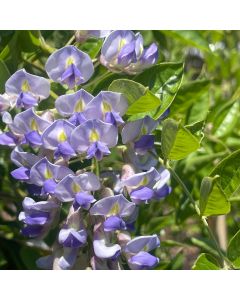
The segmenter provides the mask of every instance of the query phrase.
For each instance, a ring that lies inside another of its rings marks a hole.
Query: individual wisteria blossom
[[[133,239],[127,243],[124,249],[124,251],[127,257],[129,266],[130,268],[135,270],[150,269],[154,268],[159,262],[159,259],[149,253],[152,250],[160,246],[160,241],[156,234],[151,236],[143,236],[137,237]]]
[[[154,129],[158,126],[158,121],[153,120],[151,117],[147,116],[143,118],[138,120],[126,123],[122,130],[122,141],[125,145],[126,144],[130,143],[138,154],[144,154],[147,153],[145,152],[154,148],[154,135],[151,134]]]
[[[84,114],[87,105],[94,97],[83,89],[81,89],[75,93],[63,95],[58,98],[55,103],[55,106],[57,110],[61,116],[69,118],[68,121],[74,125],[77,126],[81,124],[87,120]]]
[[[145,48],[143,46],[143,39],[140,33],[135,34],[129,30],[117,30],[110,33],[105,40],[102,47],[100,61],[101,59],[101,63],[113,72],[124,72],[130,74],[136,74],[153,65],[157,62],[158,58],[158,48],[156,44],[152,43],[149,47]]]
[[[41,159],[41,157],[35,155],[35,154],[23,151],[20,146],[16,146],[11,153],[11,160],[18,168],[12,171],[11,174],[15,179],[23,181],[28,181],[30,177],[30,171],[31,167]]]
[[[161,199],[165,197],[169,194],[171,190],[167,183],[170,178],[170,174],[168,170],[164,169],[159,172],[154,168],[152,167],[149,171],[138,173],[128,177],[127,179],[123,179],[121,183],[122,187],[126,187],[130,196],[131,200],[137,204],[147,203],[153,199]]]
[[[40,116],[35,112],[34,108],[30,108],[16,115],[13,120],[12,123],[8,124],[10,131],[5,132],[0,135],[0,144],[2,145],[15,146],[21,144],[28,144],[33,147],[38,147],[42,145],[41,136],[43,132],[51,123],[51,118],[49,118],[49,115],[44,115]]]
[[[94,252],[94,253],[98,258],[103,259],[110,259],[114,260],[118,258],[121,252],[121,246],[111,241],[111,233],[104,231],[103,224],[100,222],[94,226],[93,246]]]
[[[116,126],[124,123],[122,117],[125,113],[128,107],[128,103],[125,97],[120,93],[113,92],[107,91],[101,91],[98,95],[89,102],[85,110],[84,115],[87,119],[98,119],[111,124],[116,125]]]
[[[26,109],[38,105],[38,102],[49,97],[50,91],[50,85],[49,81],[45,78],[28,73],[25,69],[21,69],[14,73],[7,81],[5,85],[5,91],[9,98],[11,96],[12,101],[16,101],[16,106],[25,108]]]
[[[52,200],[46,201],[35,202],[32,198],[26,197],[23,201],[23,210],[19,215],[19,220],[23,222],[24,226],[21,232],[26,236],[32,238],[42,237],[45,233],[46,234],[50,227],[56,220],[59,210],[59,204]]]
[[[136,216],[137,211],[136,206],[134,203],[128,201],[124,196],[120,194],[121,195],[112,196],[104,198],[98,201],[94,204],[90,210],[90,215],[104,216],[105,220],[103,224],[104,231],[127,230],[127,223],[131,223],[136,220],[137,214]]]
[[[59,119],[54,122],[49,126],[45,130],[42,135],[42,143],[44,148],[47,149],[54,151],[54,158],[57,158],[62,157],[65,159],[69,159],[74,156],[75,156],[75,152],[70,143],[70,138],[71,134],[75,128],[75,126],[71,123],[66,120],[63,120]]]
[[[56,187],[55,191],[55,195],[60,201],[65,202],[73,202],[74,209],[78,209],[80,206],[84,209],[89,209],[92,203],[96,201],[91,193],[92,192],[100,189],[100,182],[97,176],[90,172],[85,172],[87,173],[80,174],[76,176],[69,175],[65,177],[60,181]]]
[[[54,194],[57,183],[61,180],[66,176],[70,174],[74,174],[72,170],[67,167],[50,163],[47,158],[44,157],[35,164],[34,164],[30,170],[30,180],[32,184],[39,186],[42,188],[41,193],[42,195],[53,194]]]
[[[109,147],[110,148],[114,147],[117,143],[118,139],[118,131],[116,127],[104,122],[100,120],[89,120],[80,125],[74,129],[71,135],[71,144],[74,150],[79,153],[87,153],[86,158],[89,159],[94,157],[98,160],[102,159],[104,155],[109,155],[110,153]]]
[[[93,64],[88,54],[71,45],[62,48],[58,50],[51,54],[46,63],[45,67],[48,75],[53,81],[58,82],[62,84],[66,84],[72,90],[74,87],[84,83],[90,79],[93,74],[94,70]]]
[[[111,32],[111,30],[77,30],[75,33],[75,35],[76,41],[81,42],[83,42],[89,38],[93,37],[96,38],[104,38],[110,34]]]
[[[79,248],[83,247],[87,241],[87,233],[84,226],[80,215],[80,211],[75,211],[70,210],[70,212],[65,224],[64,224],[62,229],[60,231],[58,236],[58,240],[59,244],[63,247],[63,255],[59,258],[58,264],[61,269],[67,269],[71,268],[74,264],[77,258]]]
[[[72,44],[55,51],[47,60],[45,68],[50,80],[27,73],[24,69],[19,70],[10,77],[6,83],[5,93],[0,96],[0,114],[4,127],[0,134],[0,144],[11,148],[11,161],[17,167],[10,172],[13,178],[22,182],[29,196],[24,198],[19,218],[23,225],[21,233],[29,239],[37,239],[31,243],[44,243],[50,252],[36,261],[38,268],[64,270],[74,269],[117,270],[128,269],[139,270],[155,268],[160,260],[152,254],[160,244],[158,235],[152,235],[135,237],[138,227],[138,212],[148,207],[139,205],[165,198],[170,192],[170,173],[160,165],[154,141],[154,132],[168,111],[156,120],[146,116],[135,121],[128,121],[125,115],[128,109],[128,98],[124,93],[100,90],[101,85],[89,84],[79,87],[90,79],[94,71],[93,63],[89,55]],[[155,64],[158,58],[158,49],[154,43],[147,48],[143,48],[143,39],[140,33],[120,30],[114,31],[90,30],[76,32],[76,38],[82,42],[89,37],[105,38],[101,52],[101,63],[114,72],[124,72],[130,74],[136,74]],[[57,96],[53,108],[41,111],[37,110],[38,102],[49,97],[52,80],[64,86],[56,92],[54,83],[54,92]]]

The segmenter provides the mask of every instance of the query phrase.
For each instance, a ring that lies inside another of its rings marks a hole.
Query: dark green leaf
[[[9,72],[7,67],[3,61],[1,59],[0,61],[0,75],[1,73],[0,78],[0,93],[4,93],[5,89],[5,83],[10,76],[10,72]]]
[[[211,173],[210,176],[213,177],[216,175],[220,176],[218,183],[221,188],[224,192],[227,198],[231,201],[231,198],[240,196],[240,150],[237,150],[227,157],[221,161]]]
[[[198,80],[200,81],[195,81],[184,84],[181,86],[171,107],[171,115],[173,115],[177,113],[181,113],[185,112],[194,104],[198,105],[196,106],[202,105],[202,100],[203,98],[208,100],[209,80]],[[196,120],[188,120],[190,124]],[[201,109],[198,113],[202,113]]]
[[[170,107],[181,85],[183,74],[183,63],[161,63],[150,68],[141,73],[141,74],[134,77],[134,80],[144,85],[145,86],[149,86],[149,88],[162,102],[160,106],[156,109],[148,113],[152,118],[157,119]],[[133,116],[136,118],[140,118],[144,116],[140,114],[137,116]]]
[[[240,229],[233,237],[230,241],[227,251],[227,255],[230,261],[233,263],[236,268],[240,268]]]

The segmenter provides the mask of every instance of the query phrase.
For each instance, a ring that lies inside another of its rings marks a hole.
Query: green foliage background
[[[127,113],[129,119],[139,118],[147,113],[156,118],[170,106],[170,116],[156,132],[158,155],[165,160],[170,159],[172,167],[187,187],[196,201],[200,200],[200,211],[203,216],[210,216],[208,221],[214,232],[216,219],[215,214],[226,214],[227,241],[234,237],[227,250],[223,249],[235,268],[240,268],[240,239],[237,233],[240,228],[239,192],[240,176],[239,170],[240,128],[239,108],[240,92],[240,31],[162,31],[141,31],[146,45],[154,41],[158,43],[160,52],[159,65],[135,77],[110,73],[97,60],[103,40],[89,39],[84,43],[76,46],[88,53],[95,62],[95,72],[93,77],[83,88],[95,95],[101,90],[113,90],[125,92],[131,105]],[[135,235],[156,233],[160,235],[161,245],[155,254],[160,257],[159,269],[219,269],[218,255],[205,227],[201,224],[192,204],[174,177],[171,182],[172,192],[162,203],[152,203],[147,207],[141,208]],[[17,219],[22,200],[26,193],[25,186],[11,178],[9,174],[14,167],[9,158],[10,150],[1,146],[0,153],[0,269],[36,269],[35,259],[47,252],[41,245],[28,243],[20,234],[20,224]],[[73,35],[74,31],[0,31],[0,93],[4,93],[4,85],[9,76],[17,70],[24,67],[28,72],[43,76],[47,76],[44,70],[44,64],[50,53],[66,44]],[[65,92],[61,86],[53,83],[51,98],[41,103],[40,109],[53,108],[55,96]],[[129,88],[130,81],[124,82],[122,78],[136,81]],[[118,163],[114,160],[111,165],[118,167]],[[184,76],[182,77],[182,61],[184,65]],[[4,125],[0,122],[0,128],[4,130]],[[159,97],[162,101],[159,109]],[[134,94],[127,91],[134,89]],[[146,98],[149,102],[146,108]],[[221,175],[216,179],[214,175]]]

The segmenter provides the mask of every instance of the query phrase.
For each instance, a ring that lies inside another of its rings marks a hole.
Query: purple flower
[[[37,105],[39,101],[48,98],[50,93],[50,84],[48,80],[42,77],[30,74],[25,71],[25,69],[21,69],[14,73],[7,81],[5,85],[5,90],[7,94],[11,97],[15,97],[17,107],[29,108]]]
[[[66,84],[71,89],[79,85],[84,83],[89,80],[92,75],[94,71],[93,64],[89,55],[79,50],[75,46],[69,45],[71,46],[66,46],[54,52],[48,59],[45,67],[49,77],[54,81],[62,84]]]
[[[84,90],[82,89],[81,89],[75,93],[71,94],[67,94],[59,97],[56,101],[55,104],[56,108],[60,115],[64,117],[70,117],[69,122],[76,126],[80,125],[81,124],[86,121],[86,117],[85,117],[83,112],[84,112],[87,105],[93,98],[93,96]]]
[[[19,220],[26,224],[22,230],[23,235],[31,238],[35,238],[47,233],[58,211],[59,206],[56,202],[52,201],[44,201],[36,202],[32,199],[27,197],[23,201],[23,207],[24,211],[19,214]]]
[[[42,145],[41,136],[43,132],[51,123],[45,116],[38,116],[33,108],[30,108],[16,115],[13,121],[9,126],[9,127],[12,132],[17,138],[18,135],[22,143],[27,143],[31,146],[34,147],[38,147]]]
[[[87,237],[86,230],[82,229],[81,230],[77,230],[73,228],[64,228],[60,230],[60,231],[58,239],[59,243],[65,247],[72,248],[78,248],[82,246],[86,243]]]
[[[120,245],[111,243],[110,235],[109,233],[104,231],[101,223],[98,224],[94,226],[94,235],[93,246],[94,252],[97,257],[101,259],[115,259],[120,255],[121,249]]]
[[[104,38],[110,34],[111,32],[111,30],[77,30],[75,34],[76,40],[79,42],[83,42],[89,38],[93,37],[96,38]]]
[[[133,239],[127,243],[124,249],[124,251],[128,259],[128,263],[130,268],[134,270],[151,269],[155,267],[159,262],[158,258],[148,253],[150,251],[160,246],[160,242],[156,234],[151,236],[145,236],[137,237]]]
[[[60,231],[58,236],[58,240],[59,244],[63,246],[63,248],[64,252],[62,257],[60,257],[59,262],[59,267],[62,269],[67,269],[72,268],[75,263],[77,256],[78,252],[77,249],[78,249],[86,244],[87,238],[87,233],[84,227],[81,219],[80,212],[79,210],[75,211],[70,210],[69,216],[68,217],[66,223]]]
[[[73,206],[75,210],[81,207],[88,210],[91,204],[96,201],[90,192],[100,189],[100,183],[98,178],[95,174],[88,172],[75,176],[69,175],[62,179],[58,184],[55,190],[55,195],[60,201],[65,202],[69,202],[74,201]]]
[[[115,72],[124,72],[130,74],[136,74],[149,67],[156,63],[158,58],[158,46],[154,43],[149,46],[149,47],[144,49],[143,44],[143,39],[140,33],[135,34],[129,30],[115,30],[106,38],[102,47],[101,55],[100,59],[102,64],[112,71]]]
[[[157,165],[158,161],[151,153],[147,152],[144,155],[137,153],[132,145],[129,145],[127,149],[124,153],[125,162],[126,161],[127,161],[131,163],[135,168],[140,170],[145,171],[149,170],[151,167],[155,167]],[[156,151],[154,150],[151,151],[157,156]]]
[[[46,149],[53,150],[54,152],[54,157],[57,158],[61,156],[65,159],[69,159],[74,156],[76,155],[75,152],[69,142],[70,142],[70,137],[72,132],[75,127],[74,125],[69,122],[68,121],[59,119],[54,122],[43,132],[42,139],[42,143],[44,148]]]
[[[143,203],[147,203],[153,199],[160,199],[165,197],[169,194],[171,190],[167,183],[170,178],[170,174],[168,170],[164,169],[159,173],[156,169],[152,167],[149,171],[140,173],[133,175],[126,179],[122,180],[122,186],[127,187],[131,200],[137,204]]]
[[[74,150],[79,153],[83,153],[87,152],[86,158],[89,159],[95,156],[97,160],[101,160],[104,155],[109,155],[110,153],[109,147],[110,148],[114,147],[117,143],[118,137],[118,132],[116,127],[111,125],[112,124],[105,123],[99,120],[88,120],[73,130],[71,137],[70,142]]]
[[[30,180],[32,184],[42,187],[42,194],[54,194],[57,183],[61,180],[66,176],[73,173],[70,169],[64,166],[56,165],[53,164],[48,161],[47,158],[43,158],[40,160],[35,164],[33,166],[30,171]]]
[[[106,219],[103,225],[104,231],[109,231],[122,230],[126,229],[126,223],[132,223],[136,219],[137,213],[136,205],[133,203],[128,201],[124,196],[120,194],[121,195],[112,196],[104,198],[98,201],[94,204],[90,210],[90,214],[93,215],[104,216]]]
[[[133,146],[136,152],[143,155],[149,150],[150,150],[154,148],[154,136],[150,133],[157,127],[158,123],[159,122],[154,120],[148,116],[147,116],[142,119],[137,120],[132,122],[128,122],[124,127],[121,134],[122,134],[122,140],[124,144],[133,143]]]
[[[106,91],[102,91],[92,100],[91,100],[87,106],[84,114],[87,119],[99,119],[107,123],[109,123],[115,125],[123,124],[124,122],[121,117],[124,115],[128,107],[128,105],[127,101],[123,95],[119,93],[112,92]]]

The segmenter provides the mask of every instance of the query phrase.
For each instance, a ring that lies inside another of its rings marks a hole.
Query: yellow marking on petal
[[[24,80],[22,83],[21,88],[23,92],[27,92],[30,91],[30,86],[27,80]]]
[[[127,42],[126,39],[121,39],[119,43],[119,47],[118,50],[122,50],[120,49],[125,45],[126,45]]]
[[[53,175],[50,169],[47,167],[44,174],[45,179],[50,179],[54,176]]]
[[[138,186],[146,186],[147,185],[149,181],[147,177],[148,176],[144,176],[144,177],[141,181]]]
[[[109,102],[103,101],[102,103],[102,107],[103,113],[111,112],[112,111],[112,107],[111,104],[107,103]]]
[[[141,131],[142,135],[146,135],[148,131],[146,127],[146,126],[143,125],[141,129]]]
[[[116,215],[119,214],[120,211],[120,207],[117,201],[112,207],[108,214],[108,216]]]
[[[75,63],[73,62],[75,62],[73,57],[71,56],[67,59],[66,64],[66,68],[73,64]]]
[[[142,186],[146,186],[148,184],[149,180],[148,180],[147,176],[142,177],[144,178],[139,182],[140,183],[135,186],[131,186],[132,189],[134,189],[138,188]]]
[[[90,142],[95,142],[99,140],[100,138],[100,137],[97,131],[95,130],[97,129],[92,129],[89,137]]]
[[[142,251],[148,252],[148,247],[149,246],[145,245]]]
[[[82,112],[84,109],[85,107],[85,103],[81,98],[76,104],[74,108],[74,111],[77,112]]]
[[[73,182],[72,185],[72,191],[75,193],[77,193],[81,191],[81,188],[77,183]]]
[[[62,129],[58,136],[58,140],[59,142],[63,142],[67,140],[67,137],[64,131]]]
[[[33,130],[38,131],[38,125],[35,119],[32,119],[30,124],[30,128]]]

